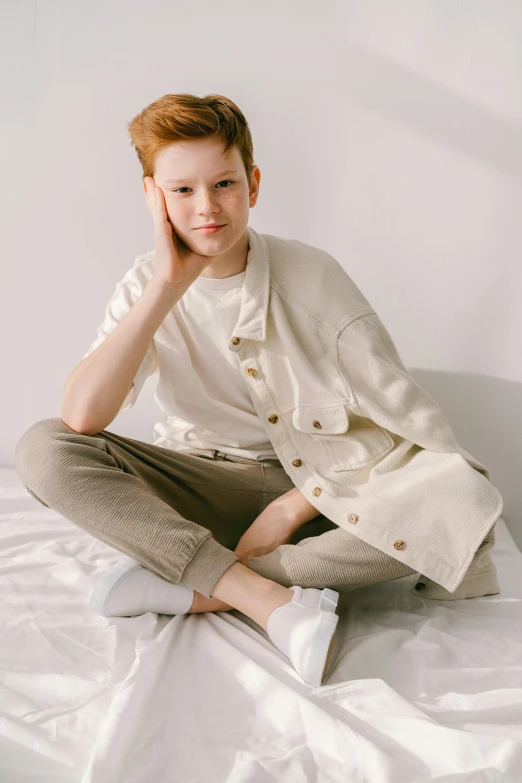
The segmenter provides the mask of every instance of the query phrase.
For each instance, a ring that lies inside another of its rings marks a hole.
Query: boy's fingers
[[[159,213],[164,220],[167,216],[166,205],[163,190],[157,185],[157,189],[158,207]]]

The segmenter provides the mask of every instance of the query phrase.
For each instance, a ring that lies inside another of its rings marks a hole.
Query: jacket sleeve
[[[84,359],[97,348],[108,336],[131,308],[141,295],[144,290],[151,273],[147,259],[142,256],[137,256],[133,266],[117,284],[114,292],[106,306],[104,319],[97,329],[98,335],[85,354]],[[153,338],[150,344],[134,379],[132,387],[122,404],[119,413],[127,410],[134,405],[147,378],[159,370],[159,363]]]
[[[338,337],[338,356],[341,369],[359,415],[369,418],[378,425],[425,449],[435,452],[458,452],[490,481],[489,470],[461,447],[457,442],[451,427],[437,403],[424,388],[415,381],[402,361],[391,337],[377,314],[372,313],[357,318],[342,329]]]

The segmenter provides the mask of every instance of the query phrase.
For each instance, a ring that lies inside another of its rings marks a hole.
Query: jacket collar
[[[266,241],[251,227],[247,226],[249,245],[245,278],[243,282],[242,296],[239,317],[231,336],[252,340],[265,341],[266,337],[266,325],[269,301],[270,283],[270,273],[269,250]]]

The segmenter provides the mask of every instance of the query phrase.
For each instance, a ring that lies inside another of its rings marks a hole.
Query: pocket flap
[[[338,434],[347,432],[349,425],[348,413],[345,405],[337,403],[329,406],[325,405],[309,404],[301,404],[293,410],[292,421],[295,428],[301,432],[313,434]]]

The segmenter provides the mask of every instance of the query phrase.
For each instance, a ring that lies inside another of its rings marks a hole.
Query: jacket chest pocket
[[[301,403],[292,411],[292,423],[295,430],[297,449],[301,449],[304,459],[309,458],[319,471],[325,472],[335,479],[335,472],[363,468],[381,458],[394,448],[395,443],[389,432],[369,419],[354,414],[345,403],[329,403],[315,404]]]

